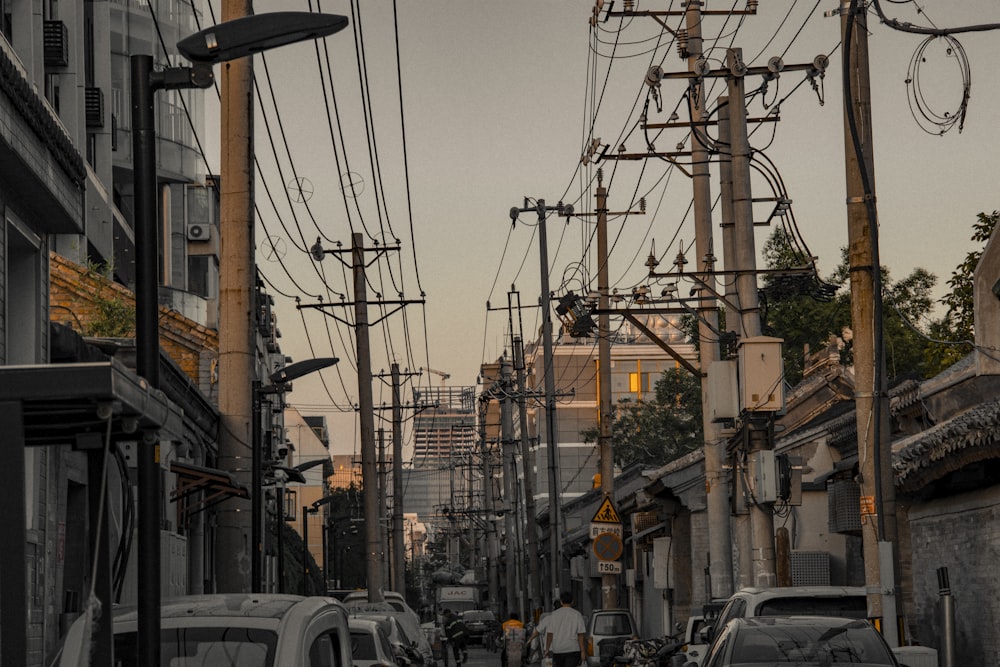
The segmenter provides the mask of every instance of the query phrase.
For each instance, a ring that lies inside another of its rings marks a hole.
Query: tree
[[[764,332],[784,339],[783,354],[786,382],[793,386],[802,379],[805,361],[805,349],[817,350],[825,346],[832,335],[841,335],[851,327],[851,297],[849,287],[849,263],[846,249],[842,249],[841,262],[830,276],[821,280],[815,275],[765,277],[761,294]],[[928,362],[927,348],[932,344],[928,337],[931,326],[927,320],[933,305],[931,292],[937,280],[935,275],[918,267],[901,281],[893,281],[888,268],[882,267],[883,329],[887,375],[890,380],[910,375],[928,377],[936,371]],[[802,262],[784,230],[778,227],[764,246],[764,259],[769,269],[801,268]],[[852,346],[848,340],[842,353],[842,363],[852,364]]]
[[[615,464],[623,467],[638,462],[653,466],[661,466],[703,446],[701,391],[700,379],[681,369],[665,371],[655,385],[653,399],[647,400],[621,399],[615,407],[612,429],[613,452]],[[582,432],[585,443],[597,442],[599,430],[596,426]]]
[[[979,213],[973,227],[971,241],[980,245],[975,249],[968,252],[964,260],[956,267],[947,283],[952,290],[939,301],[948,308],[944,317],[933,324],[931,328],[931,337],[944,342],[932,345],[927,349],[928,365],[934,366],[939,371],[956,362],[971,351],[974,345],[974,324],[973,275],[987,243],[1000,219],[1000,211],[994,211],[990,214]]]

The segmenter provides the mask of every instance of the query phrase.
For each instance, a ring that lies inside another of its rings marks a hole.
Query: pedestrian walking
[[[545,632],[545,646],[544,657],[552,657],[553,667],[578,667],[586,663],[586,627],[582,614],[572,607],[573,599],[572,594],[568,591],[564,591],[560,596],[561,607],[551,614],[547,622]]]
[[[453,652],[457,667],[468,660],[467,644],[468,640],[468,631],[463,621],[453,612],[449,608],[444,611],[444,619],[445,633],[449,642],[452,646]]]
[[[501,663],[502,667],[519,667],[522,663],[522,657],[524,641],[524,625],[516,612],[512,612],[508,620],[502,624],[503,644],[501,655]]]

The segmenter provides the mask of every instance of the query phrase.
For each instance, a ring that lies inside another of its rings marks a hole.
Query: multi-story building
[[[9,396],[21,409],[47,412],[45,423],[13,419],[2,426],[22,429],[26,443],[46,444],[24,448],[23,472],[7,490],[24,489],[22,502],[10,510],[5,535],[24,533],[25,549],[8,549],[11,560],[0,565],[10,583],[0,603],[4,620],[16,611],[24,626],[4,626],[0,663],[47,665],[66,621],[83,611],[90,586],[92,529],[100,499],[94,470],[101,470],[100,448],[77,446],[104,431],[68,411],[94,412],[90,406],[101,400],[113,407],[109,418],[114,445],[124,455],[110,471],[108,504],[116,517],[133,517],[136,457],[148,455],[137,439],[144,430],[159,430],[163,494],[160,527],[164,547],[161,576],[163,595],[215,589],[212,496],[247,495],[247,488],[218,467],[217,354],[218,208],[215,178],[207,176],[195,133],[203,127],[202,91],[160,91],[155,95],[161,344],[160,391],[152,390],[134,374],[134,333],[105,333],[94,326],[99,319],[127,326],[127,311],[134,310],[135,252],[130,83],[130,55],[153,54],[156,68],[180,64],[173,44],[202,27],[192,3],[176,0],[149,2],[60,2],[27,0],[0,3],[0,310],[0,368]],[[113,601],[134,602],[137,563],[127,524],[114,523],[106,533],[114,561],[109,588],[97,591],[107,609]],[[256,356],[260,378],[284,363],[266,294],[261,296]],[[282,429],[269,408],[261,410],[268,457],[275,456],[274,434]],[[104,396],[91,375],[84,387],[78,361],[92,361],[112,389]],[[41,380],[52,363],[60,363],[58,381]],[[99,348],[82,344],[81,336],[102,338]],[[62,399],[62,418],[45,392]],[[6,366],[28,367],[16,381]],[[144,387],[146,398],[130,395],[128,387]],[[24,398],[29,387],[37,397]]]

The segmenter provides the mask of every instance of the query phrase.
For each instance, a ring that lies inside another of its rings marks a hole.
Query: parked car
[[[161,606],[161,665],[181,664],[196,666],[271,667],[275,665],[313,665],[325,667],[352,667],[351,640],[346,611],[342,604],[332,598],[271,594],[219,594],[166,599]],[[135,607],[118,607],[112,611],[115,660],[116,667],[136,667],[138,614]],[[78,651],[83,644],[77,640],[86,631],[87,619],[81,616],[72,626],[59,656],[61,665],[80,665]]]
[[[867,599],[864,587],[821,586],[800,587],[750,588],[741,590],[731,596],[708,632],[709,639],[714,639],[715,635],[730,621],[736,618],[770,616],[812,615],[862,619],[867,617]]]
[[[394,658],[399,667],[424,667],[425,662],[424,657],[420,652],[417,639],[409,637],[397,617],[389,613],[369,612],[371,613],[352,614],[352,618],[368,618],[379,622],[390,644]]]
[[[351,616],[348,621],[350,633],[350,641],[351,655],[354,667],[399,667],[394,658],[392,647],[380,621],[375,619],[356,616]]]
[[[417,642],[419,652],[423,658],[424,664],[430,666],[435,664],[434,654],[430,644],[422,630],[414,612],[400,611],[391,601],[387,600],[375,602],[368,602],[366,596],[349,600],[345,599],[344,606],[352,614],[367,614],[374,613],[382,615],[391,615],[397,619],[408,637]]]
[[[499,635],[500,624],[497,620],[495,615],[492,611],[486,610],[469,610],[461,613],[459,617],[466,627],[469,637],[469,642],[484,644],[485,638],[491,634]]]
[[[757,617],[733,619],[721,628],[705,659],[704,667],[728,667],[733,665],[771,667],[783,665],[828,665],[840,663],[858,664],[867,667],[900,667],[885,641],[870,622],[860,619],[813,616],[788,616],[784,617]]]
[[[621,654],[626,640],[638,638],[637,627],[631,613],[626,609],[593,610],[587,624],[587,641],[588,667],[608,667],[613,664],[615,656]]]

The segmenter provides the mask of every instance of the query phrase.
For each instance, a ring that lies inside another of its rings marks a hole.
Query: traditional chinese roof
[[[897,489],[902,492],[915,491],[936,480],[973,463],[985,460],[1000,458],[1000,397],[980,404],[950,419],[917,434],[893,443],[893,466]]]

